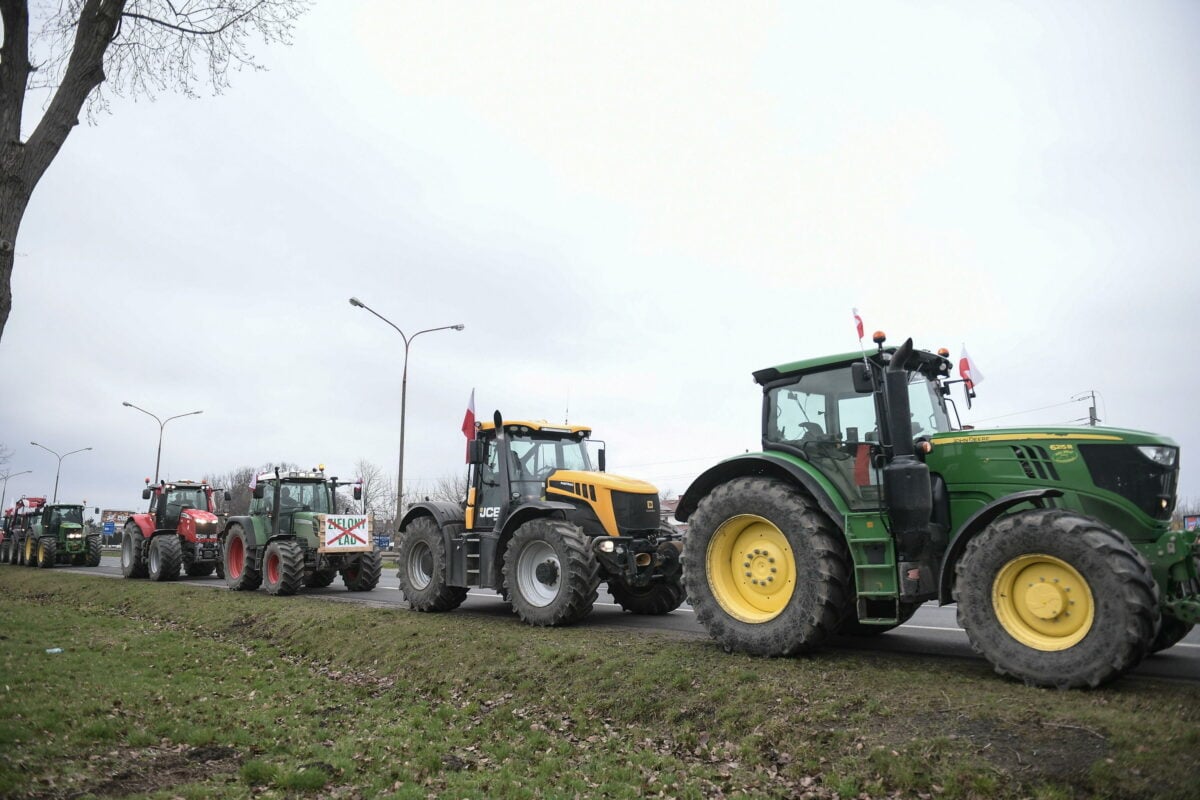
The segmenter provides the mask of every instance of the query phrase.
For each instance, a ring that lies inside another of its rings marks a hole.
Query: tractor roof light
[[[886,340],[886,334],[882,330],[878,330],[873,333],[872,341],[877,344],[882,345]]]
[[[942,347],[937,349],[937,354],[943,358],[949,358],[950,352],[948,348]]]

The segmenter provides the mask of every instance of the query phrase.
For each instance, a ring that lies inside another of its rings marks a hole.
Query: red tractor
[[[46,503],[46,497],[21,497],[5,515],[3,540],[0,544],[0,562],[21,565],[28,563],[31,567],[36,561],[36,546],[28,551],[34,555],[31,561],[27,557],[27,548],[30,548],[31,534],[34,524]]]
[[[162,482],[143,489],[143,499],[151,500],[148,512],[131,516],[125,524],[121,555],[122,573],[127,578],[149,578],[155,581],[175,580],[182,569],[189,577],[205,577],[216,571],[219,578],[224,576],[218,537],[220,526],[214,503],[214,489],[207,484],[188,481]]]

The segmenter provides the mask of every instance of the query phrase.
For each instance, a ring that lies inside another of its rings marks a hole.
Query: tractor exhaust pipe
[[[893,354],[884,374],[884,398],[890,432],[891,452],[883,472],[885,499],[893,533],[896,541],[899,561],[917,560],[928,542],[928,528],[932,515],[932,492],[928,467],[914,455],[911,410],[908,393],[908,374],[905,368],[913,350],[912,338],[908,338]]]
[[[636,567],[645,567],[650,566],[653,560],[652,554],[644,552],[636,553],[635,560]]]

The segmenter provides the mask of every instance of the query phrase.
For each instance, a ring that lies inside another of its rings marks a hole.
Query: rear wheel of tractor
[[[262,584],[262,572],[255,567],[252,553],[248,543],[246,534],[241,524],[235,523],[230,526],[223,545],[225,579],[228,587],[236,591],[254,591]]]
[[[212,574],[217,565],[212,562],[192,562],[185,564],[185,574],[189,577],[206,577]]]
[[[447,584],[447,556],[442,532],[433,518],[426,516],[413,521],[401,533],[397,544],[399,585],[412,610],[423,612],[440,612],[455,609],[465,600],[468,590],[464,587],[452,587]]]
[[[612,579],[608,584],[609,593],[624,610],[637,615],[661,615],[669,613],[679,607],[685,598],[685,592],[681,584],[677,580],[661,580],[644,587],[633,587]]]
[[[10,562],[11,542],[7,537],[0,543],[0,564],[6,564]]]
[[[591,550],[589,541],[581,529],[562,520],[541,518],[529,521],[518,527],[508,544],[505,556],[504,575],[514,612],[526,623],[535,626],[559,626],[577,622],[590,612],[597,597],[599,567]]]
[[[143,555],[143,537],[140,529],[132,520],[125,525],[122,541],[121,560],[122,575],[127,578],[147,578],[147,569]]]
[[[160,534],[152,539],[148,548],[147,569],[149,579],[158,582],[175,580],[179,576],[182,560],[182,550],[178,536],[174,534]]]
[[[303,584],[304,564],[304,551],[300,543],[294,540],[276,540],[268,544],[264,555],[263,584],[269,594],[285,596],[294,595]]]
[[[38,541],[37,552],[37,567],[44,569],[50,568],[54,566],[56,558],[57,543],[53,538],[47,537],[43,537]]]
[[[360,554],[351,564],[342,570],[343,583],[348,591],[370,591],[375,588],[381,576],[382,560],[380,551],[376,549],[370,552]]]
[[[958,622],[968,635],[973,648],[989,660],[997,673],[1019,679],[1028,685],[1062,688],[1097,687],[1135,667],[1150,649],[1159,619],[1157,589],[1149,565],[1125,537],[1096,521],[1063,509],[1025,511],[1003,517],[972,539],[958,564],[954,598],[958,604]]]
[[[332,569],[314,571],[304,579],[304,585],[309,588],[324,588],[329,586],[337,575],[337,571]]]
[[[1183,622],[1174,617],[1163,617],[1159,631],[1150,647],[1150,653],[1156,653],[1169,648],[1175,645],[1191,632],[1195,625]]]
[[[852,593],[849,561],[840,532],[812,499],[789,483],[774,478],[743,477],[719,485],[702,500],[690,520],[684,547],[684,576],[687,595],[701,624],[727,650],[765,656],[785,656],[816,649],[833,633],[842,618]]]
[[[31,535],[26,537],[23,552],[23,562],[25,566],[32,568],[37,567],[38,551],[38,540]]]
[[[88,548],[85,566],[92,567],[100,566],[102,554],[102,548],[100,536],[90,536],[88,539]]]

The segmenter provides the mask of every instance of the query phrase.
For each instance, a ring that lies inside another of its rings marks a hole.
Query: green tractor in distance
[[[637,614],[667,614],[683,603],[679,536],[660,520],[658,490],[647,482],[605,474],[603,449],[594,470],[587,446],[590,429],[582,426],[551,426],[544,422],[504,421],[497,411],[493,421],[476,425],[476,438],[469,443],[470,485],[465,503],[427,502],[415,504],[402,518],[397,543],[399,588],[416,611],[449,611],[461,605],[471,587],[495,588],[525,623],[537,626],[568,625],[590,614],[602,580],[622,609]]]
[[[87,535],[83,517],[84,506],[78,504],[50,504],[42,506],[23,539],[24,565],[49,568],[57,564],[94,567],[99,566],[101,559],[101,538],[99,534]]]
[[[253,497],[248,515],[230,517],[220,538],[226,584],[231,590],[252,591],[264,584],[270,594],[293,595],[302,587],[326,588],[340,572],[346,588],[351,591],[371,591],[377,584],[381,574],[381,556],[372,539],[372,520],[370,516],[341,513],[336,508],[338,482],[336,477],[326,479],[323,466],[309,472],[276,470],[257,475],[252,488]],[[355,484],[353,491],[355,499],[361,499],[361,486]]]
[[[910,339],[897,348],[883,348],[884,336],[876,333],[877,351],[798,361],[753,373],[763,390],[762,452],[734,457],[711,468],[695,481],[678,504],[677,517],[690,523],[685,543],[685,583],[699,622],[727,649],[774,657],[811,650],[833,635],[873,635],[900,625],[926,600],[958,604],[958,619],[973,647],[1001,673],[1033,685],[1063,688],[1101,685],[1134,667],[1148,654],[1178,643],[1200,619],[1200,543],[1195,532],[1169,531],[1178,477],[1179,449],[1171,439],[1147,433],[1109,428],[1019,428],[982,431],[954,428],[947,410],[950,364],[945,354],[914,350]]]

